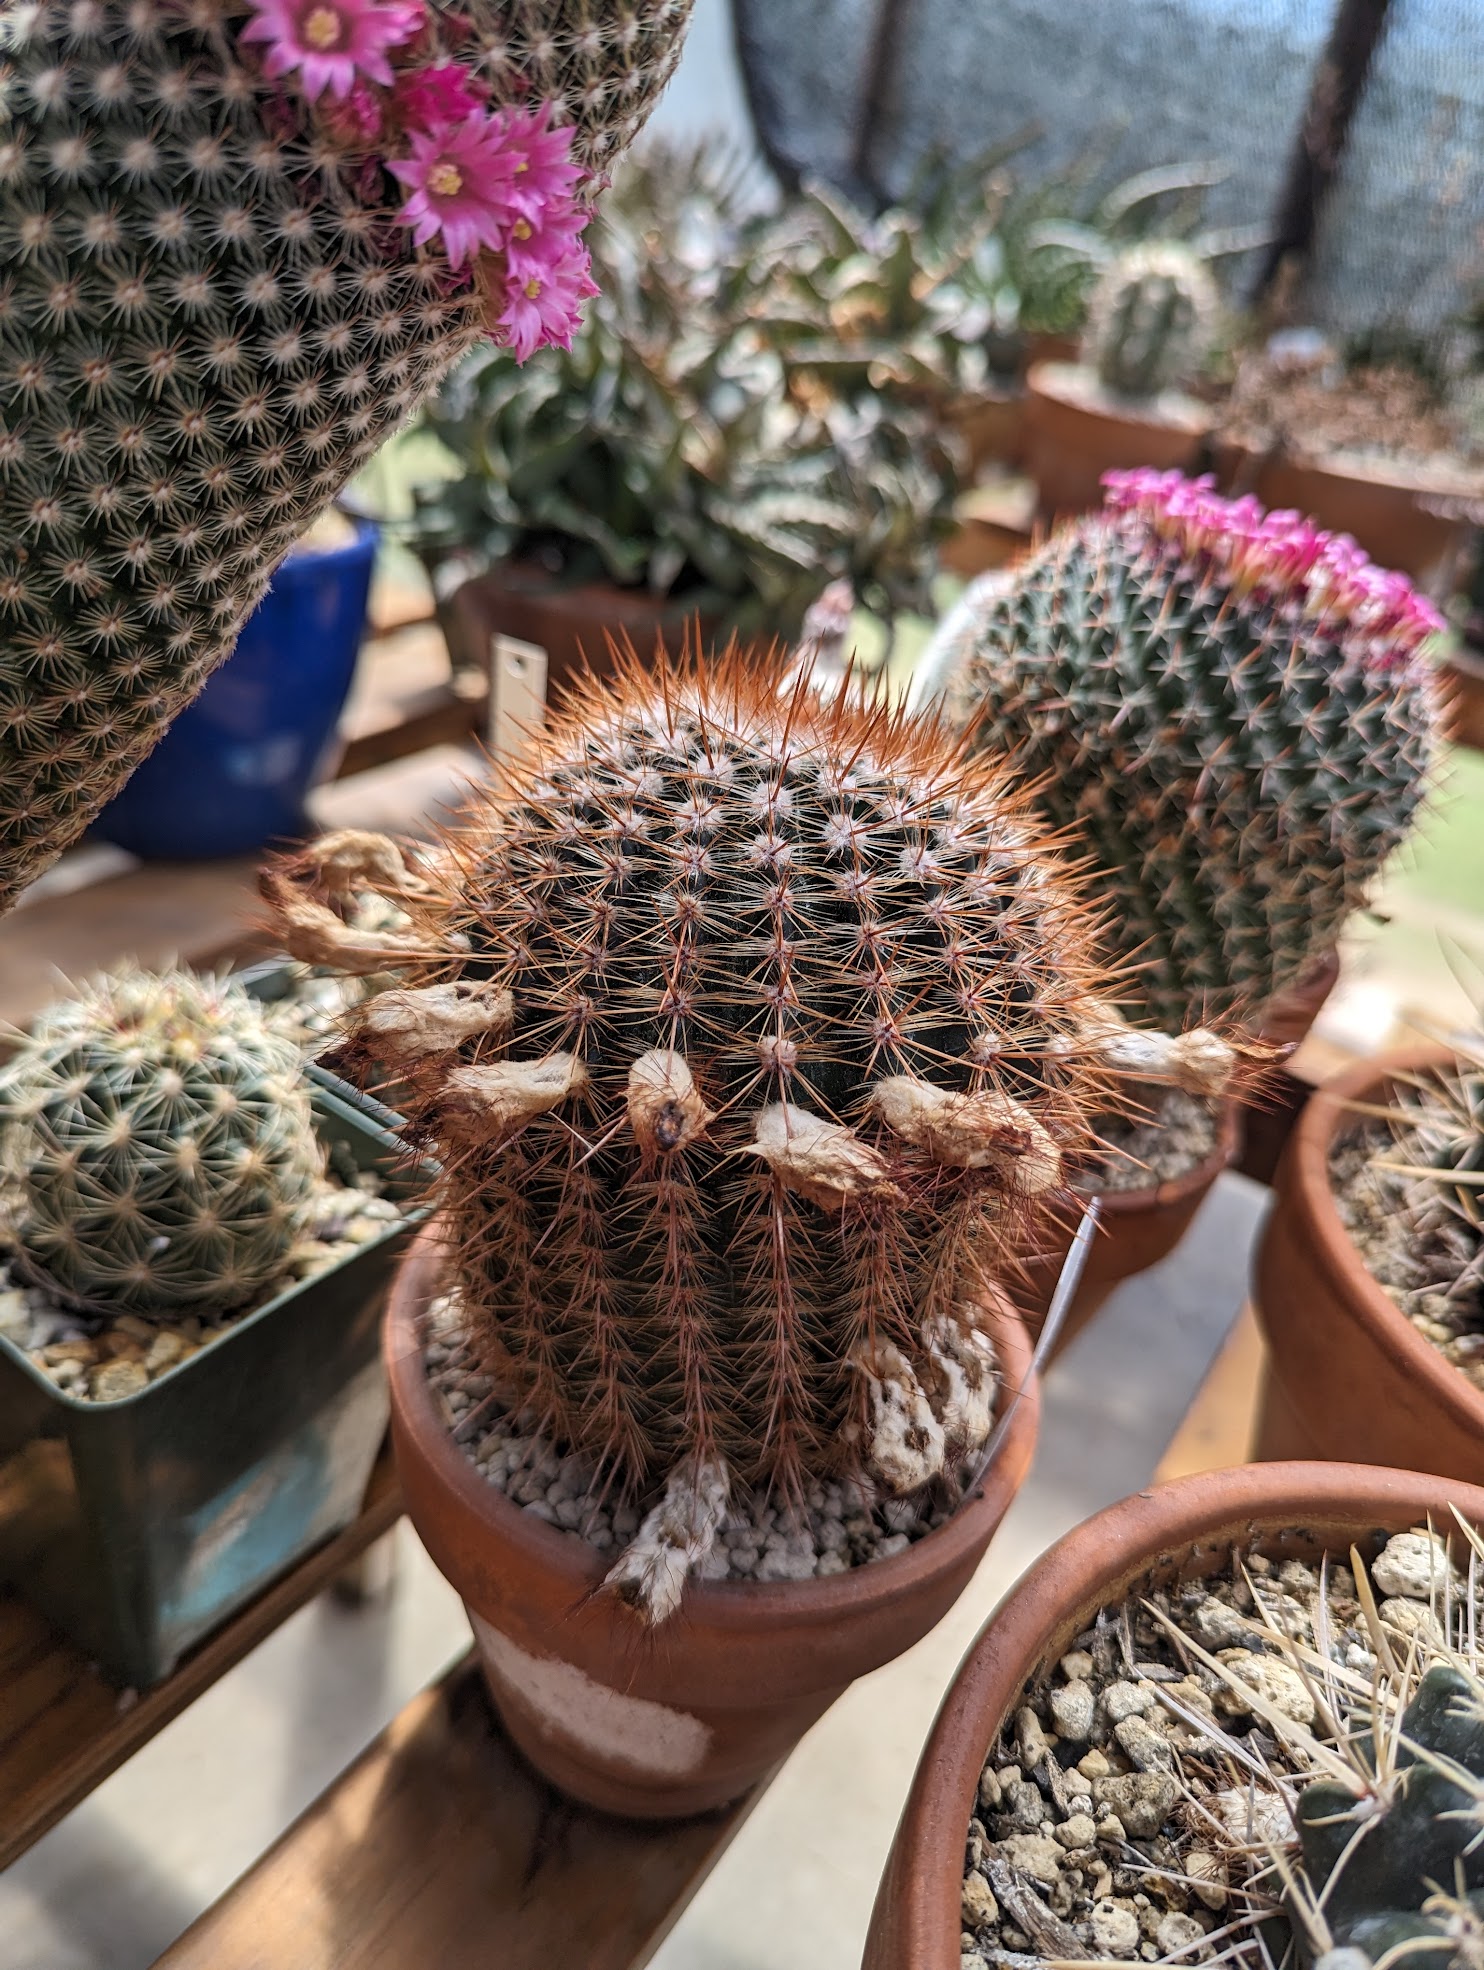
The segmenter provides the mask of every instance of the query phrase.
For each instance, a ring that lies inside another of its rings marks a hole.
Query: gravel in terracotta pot
[[[1484,1481],[1484,1377],[1448,1337],[1457,1322],[1427,1320],[1427,1294],[1400,1285],[1421,1257],[1421,1237],[1401,1180],[1389,1213],[1384,1195],[1366,1217],[1376,1219],[1378,1262],[1396,1268],[1393,1291],[1379,1283],[1344,1219],[1336,1195],[1337,1152],[1346,1141],[1379,1129],[1378,1157],[1391,1154],[1386,1121],[1356,1113],[1353,1103],[1392,1112],[1414,1093],[1404,1074],[1436,1075],[1453,1057],[1438,1052],[1359,1063],[1331,1079],[1304,1106],[1277,1174],[1274,1206],[1255,1265],[1254,1304],[1268,1345],[1268,1364],[1258,1434],[1258,1456],[1270,1459],[1300,1455],[1382,1463],[1405,1463],[1466,1481]],[[1484,1362],[1484,1321],[1478,1322],[1479,1359]],[[1394,1233],[1401,1250],[1386,1251]]]
[[[681,1612],[657,1631],[602,1585],[613,1556],[525,1511],[494,1487],[452,1436],[431,1392],[418,1327],[436,1287],[437,1226],[425,1232],[395,1289],[384,1340],[397,1459],[409,1515],[434,1561],[466,1601],[488,1684],[507,1730],[533,1764],[561,1789],[599,1808],[637,1817],[673,1817],[721,1806],[766,1776],[852,1680],[898,1655],[928,1631],[962,1593],[1031,1465],[1039,1404],[1034,1382],[1026,1388],[982,1488],[939,1526],[897,1553],[825,1578],[791,1581],[699,1581],[689,1585]],[[1030,1343],[1017,1320],[998,1318],[993,1331],[1005,1391],[1021,1388],[1030,1366]]]
[[[1207,1473],[1141,1493],[1097,1514],[1054,1546],[1013,1588],[968,1653],[928,1739],[879,1891],[865,1953],[865,1970],[961,1970],[961,1963],[997,1960],[975,1948],[980,1934],[1011,1927],[1022,1939],[1008,1959],[1019,1967],[1072,1956],[1187,1961],[1208,1932],[1218,1947],[1233,1907],[1227,1875],[1198,1863],[1236,1850],[1219,1789],[1224,1784],[1249,1823],[1243,1845],[1294,1841],[1283,1793],[1237,1738],[1227,1774],[1207,1777],[1205,1805],[1187,1807],[1207,1770],[1191,1751],[1184,1766],[1171,1760],[1172,1736],[1198,1747],[1210,1740],[1210,1689],[1227,1730],[1256,1730],[1270,1747],[1294,1738],[1275,1711],[1286,1700],[1295,1724],[1308,1693],[1292,1656],[1268,1646],[1252,1657],[1252,1586],[1261,1586],[1269,1612],[1313,1607],[1321,1557],[1348,1568],[1353,1547],[1368,1566],[1395,1536],[1429,1524],[1450,1535],[1456,1561],[1467,1550],[1452,1513],[1484,1525],[1484,1490],[1416,1473],[1357,1466],[1287,1463]],[[1425,1620],[1431,1582],[1409,1578],[1442,1566],[1430,1540],[1401,1538],[1371,1581],[1375,1597],[1414,1598],[1415,1614],[1390,1613],[1401,1654],[1401,1622]],[[1142,1601],[1162,1590],[1206,1619],[1166,1666],[1153,1662]],[[1248,1591],[1214,1590],[1219,1576],[1231,1577],[1233,1548],[1248,1556]],[[1021,1753],[1014,1784],[1002,1758],[984,1770],[1003,1728]],[[1177,1932],[1154,1900],[1174,1878]],[[1183,1674],[1189,1687],[1165,1706],[1156,1689]],[[1150,1847],[1173,1840],[1175,1859],[1150,1868]],[[1048,1886],[1074,1867],[1085,1886],[1069,1892]],[[1098,1624],[1099,1613],[1128,1604],[1128,1623]],[[1108,1748],[1062,1760],[1094,1735]],[[1149,1891],[1142,1910],[1134,1899],[1136,1880]],[[1181,1583],[1209,1583],[1183,1600]],[[1028,1830],[1032,1813],[1053,1832]]]

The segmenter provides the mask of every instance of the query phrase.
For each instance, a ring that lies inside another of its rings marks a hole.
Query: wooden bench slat
[[[1248,1461],[1255,1427],[1265,1349],[1252,1306],[1245,1302],[1155,1473],[1157,1483],[1203,1471],[1240,1465]]]
[[[156,1970],[513,1970],[634,1970],[649,1959],[739,1827],[757,1793],[722,1813],[676,1823],[641,1824],[608,1818],[568,1802],[534,1775],[502,1735],[471,1654],[404,1709],[376,1742],[288,1830],[262,1860],[160,1958]]]
[[[0,1589],[0,1869],[10,1864],[125,1761],[394,1525],[402,1510],[400,1489],[389,1451],[377,1463],[361,1514],[349,1528],[317,1549],[190,1654],[165,1682],[129,1701],[103,1681],[80,1650],[53,1632],[29,1605]]]

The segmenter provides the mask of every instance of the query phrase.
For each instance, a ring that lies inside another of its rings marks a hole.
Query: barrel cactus
[[[1389,854],[1405,839],[1423,800],[1436,737],[1425,645],[1442,621],[1400,576],[1376,569],[1348,539],[1327,535],[1293,513],[1264,513],[1253,499],[1229,501],[1175,473],[1111,473],[1104,510],[1067,526],[1025,559],[1010,578],[979,583],[943,628],[924,665],[976,749],[1010,755],[1034,781],[1045,820],[1083,844],[1100,871],[1100,899],[1117,946],[1136,968],[1130,997],[1156,1024],[1177,1028],[1191,1017],[1256,1012],[1331,950]]]
[[[240,1307],[278,1279],[315,1200],[323,1168],[295,1044],[268,1028],[262,1011],[239,986],[178,970],[162,975],[124,969],[44,1011],[0,1079],[7,1226],[24,1270],[69,1304],[152,1317]]]
[[[1151,241],[1131,246],[1108,261],[1091,293],[1084,349],[1103,387],[1113,395],[1140,401],[1191,385],[1209,357],[1220,320],[1220,300],[1215,281],[1200,255],[1187,245],[1170,241]]]
[[[755,656],[735,655],[710,667],[625,665],[611,683],[589,683],[503,788],[479,787],[443,857],[403,884],[410,983],[362,1007],[352,1043],[398,1071],[411,1126],[437,1150],[451,1269],[492,1372],[564,1450],[583,1450],[636,1494],[665,1481],[669,1500],[615,1572],[614,1583],[653,1616],[669,1611],[689,1562],[704,1556],[734,1481],[796,1497],[808,1481],[851,1473],[902,1494],[919,1489],[985,1440],[997,1394],[984,1312],[1013,1278],[1013,1260],[1122,1068],[1219,1086],[1233,1056],[1214,1034],[1132,1034],[1107,1010],[1089,922],[1041,827],[993,761],[966,762],[939,729],[792,684]],[[344,949],[347,964],[383,965],[313,892],[326,873],[301,861],[267,880],[290,948]]]
[[[1293,1925],[1304,1958],[1333,1970],[1359,1970],[1408,1957],[1441,1967],[1477,1964],[1484,1935],[1484,1847],[1478,1836],[1484,1801],[1484,1684],[1461,1662],[1433,1660],[1400,1718],[1393,1745],[1379,1751],[1372,1734],[1350,1744],[1347,1756],[1368,1774],[1365,1780],[1321,1776],[1299,1793],[1296,1816],[1307,1896],[1321,1909],[1327,1947],[1316,1949],[1313,1922]]]
[[[460,10],[419,0],[38,0],[0,10],[0,908],[75,836],[216,666],[294,539],[488,326],[520,351],[567,333],[587,283],[578,235],[603,173],[640,126],[675,62],[692,0],[471,0]]]

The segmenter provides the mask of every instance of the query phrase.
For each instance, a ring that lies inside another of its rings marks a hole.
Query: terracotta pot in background
[[[1276,1045],[1296,1047],[1308,1034],[1339,979],[1341,963],[1337,950],[1320,957],[1291,987],[1272,996],[1258,1027],[1260,1037]]]
[[[1179,1243],[1220,1174],[1234,1162],[1240,1147],[1239,1111],[1235,1103],[1223,1104],[1216,1143],[1211,1155],[1187,1174],[1138,1191],[1110,1192],[1103,1196],[1101,1218],[1081,1279],[1051,1354],[1052,1361],[1089,1323],[1120,1284],[1166,1259]],[[1026,1293],[1018,1296],[1033,1334],[1039,1333],[1073,1236],[1081,1217],[1080,1208],[1067,1206],[1042,1239],[1044,1251],[1026,1265]]]
[[[1429,1469],[1454,1479],[1484,1483],[1484,1391],[1478,1390],[1415,1330],[1370,1273],[1339,1217],[1330,1183],[1328,1155],[1337,1132],[1354,1119],[1350,1101],[1389,1106],[1394,1072],[1445,1065],[1450,1057],[1438,1050],[1359,1063],[1334,1077],[1308,1101],[1292,1133],[1275,1181],[1275,1204],[1256,1258],[1253,1301],[1269,1350],[1255,1452],[1260,1459],[1306,1456]]]
[[[1445,735],[1453,743],[1484,749],[1484,656],[1477,648],[1455,645],[1442,659],[1439,665],[1442,688],[1442,715]]]
[[[510,561],[459,586],[445,608],[445,630],[454,664],[485,668],[492,638],[499,633],[543,647],[548,655],[548,692],[585,666],[602,675],[613,669],[607,638],[629,638],[641,656],[649,655],[661,635],[669,648],[678,650],[689,631],[708,642],[717,633],[719,617],[699,615],[681,598],[657,597],[645,589],[628,589],[601,582],[569,586],[532,561]]]
[[[1088,402],[1086,379],[1092,374],[1079,364],[1038,363],[1027,374],[1025,467],[1039,488],[1041,514],[1048,518],[1087,511],[1102,505],[1102,475],[1109,470],[1142,467],[1191,471],[1198,461],[1212,417],[1192,400],[1188,420],[1176,423],[1115,406],[1113,402]]]
[[[947,424],[962,440],[968,453],[971,480],[988,463],[1016,466],[1022,461],[1025,446],[1026,400],[1023,390],[1009,389],[962,398],[947,406]]]
[[[967,1654],[927,1742],[879,1890],[865,1952],[864,1970],[960,1970],[961,1890],[966,1839],[981,1770],[997,1730],[1020,1702],[1023,1684],[1056,1661],[1099,1609],[1178,1578],[1199,1578],[1217,1570],[1234,1542],[1280,1558],[1312,1559],[1327,1547],[1345,1554],[1353,1543],[1369,1557],[1388,1533],[1408,1530],[1432,1517],[1441,1531],[1451,1525],[1453,1505],[1474,1523],[1484,1523],[1484,1491],[1411,1472],[1342,1465],[1282,1464],[1205,1473],[1141,1493],[1095,1515],[1052,1547],[1012,1589]]]
[[[1380,566],[1400,571],[1420,583],[1439,570],[1459,547],[1468,522],[1448,514],[1446,498],[1436,495],[1438,510],[1432,510],[1428,492],[1408,478],[1400,461],[1391,474],[1350,464],[1306,462],[1280,454],[1264,456],[1230,440],[1219,439],[1213,453],[1218,480],[1227,492],[1254,493],[1265,508],[1298,510],[1329,531],[1347,534]]]
[[[611,1559],[526,1512],[488,1483],[451,1439],[427,1385],[419,1339],[419,1321],[435,1289],[438,1251],[432,1226],[419,1239],[394,1289],[385,1331],[393,1436],[408,1514],[435,1563],[466,1601],[490,1690],[509,1735],[543,1777],[587,1804],[634,1817],[665,1818],[712,1809],[737,1798],[775,1766],[852,1680],[900,1654],[929,1630],[961,1594],[1029,1468],[1037,1430],[1038,1394],[1032,1385],[1021,1400],[982,1491],[945,1525],[898,1555],[839,1575],[797,1583],[689,1583],[680,1612],[653,1631],[614,1596],[596,1593]],[[994,1330],[1007,1389],[1018,1389],[1029,1374],[1030,1343],[1019,1321],[1002,1318]]]

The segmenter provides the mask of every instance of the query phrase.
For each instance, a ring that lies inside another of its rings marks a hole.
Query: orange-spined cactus
[[[490,1368],[560,1446],[588,1451],[635,1490],[668,1479],[669,1497],[614,1576],[652,1614],[672,1606],[687,1561],[703,1555],[734,1481],[797,1493],[806,1479],[855,1472],[896,1493],[916,1490],[986,1439],[997,1394],[984,1308],[1014,1275],[1012,1255],[1108,1100],[1110,1063],[1212,1086],[1231,1058],[1213,1035],[1132,1035],[1106,1010],[1090,920],[1031,811],[993,763],[968,760],[937,728],[812,692],[734,654],[710,667],[624,665],[613,682],[587,685],[503,788],[482,788],[440,853],[397,886],[415,920],[406,957],[421,975],[363,1008],[355,1042],[407,1078],[412,1126],[438,1149],[451,1266]],[[329,911],[271,879],[290,937],[331,956],[338,929]],[[344,931],[351,963],[387,963]]]

